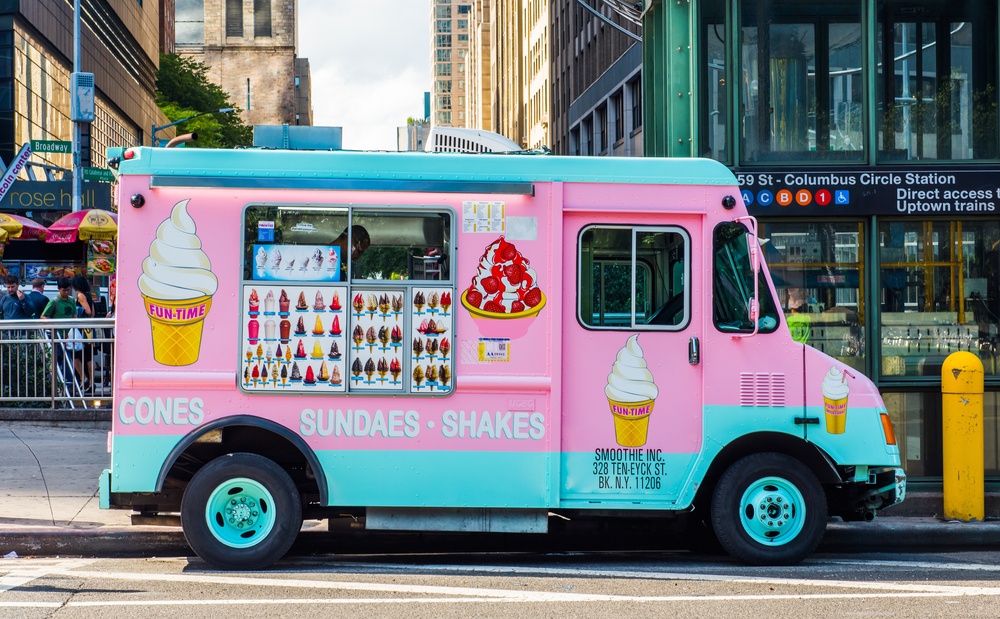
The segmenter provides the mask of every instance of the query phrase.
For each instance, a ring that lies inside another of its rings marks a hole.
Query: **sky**
[[[351,150],[397,150],[396,128],[405,125],[408,117],[423,117],[423,94],[431,89],[430,48],[430,0],[299,0],[298,33],[298,56],[309,59],[312,83],[313,124],[317,126],[339,126],[343,128],[343,148]]]

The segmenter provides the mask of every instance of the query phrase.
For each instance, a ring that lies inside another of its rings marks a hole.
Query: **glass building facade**
[[[760,235],[785,319],[796,339],[814,346],[876,380],[894,422],[905,467],[912,478],[932,480],[941,476],[941,367],[946,357],[954,351],[970,351],[981,359],[985,368],[986,474],[1000,480],[1000,152],[998,148],[998,0],[832,0],[820,3],[785,0],[698,0],[691,9],[664,4],[663,13],[647,21],[645,37],[659,47],[646,51],[646,59],[672,57],[690,44],[693,71],[650,86],[646,96],[646,155],[699,155],[717,159],[734,169],[750,212],[760,220]],[[681,20],[691,21],[691,29],[672,28]]]
[[[7,81],[9,97],[0,96],[0,114],[8,115],[13,122],[0,127],[0,135],[9,131],[11,154],[20,145],[35,139],[72,140],[73,124],[70,120],[70,100],[69,95],[70,69],[51,59],[53,53],[44,42],[27,30],[16,28],[6,31],[0,30],[0,58],[9,58],[10,77]],[[85,128],[84,142],[90,147],[83,149],[84,166],[106,167],[106,152],[109,147],[132,145],[141,143],[141,131],[123,115],[102,95],[98,94],[95,102],[96,120]],[[67,169],[72,167],[71,154],[35,153],[32,159]],[[4,154],[5,159],[9,161],[10,155]]]

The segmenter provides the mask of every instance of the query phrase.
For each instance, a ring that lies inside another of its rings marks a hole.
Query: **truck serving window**
[[[687,231],[674,227],[593,226],[583,230],[579,239],[578,317],[585,326],[599,328],[681,330],[688,324],[690,316],[690,294],[685,282],[689,282],[690,242]]]
[[[248,206],[245,216],[245,246],[244,279],[294,279],[300,268],[304,274],[319,264],[312,256],[297,257],[298,263],[291,264],[291,256],[299,252],[294,247],[310,247],[317,258],[322,258],[322,269],[332,269],[330,259],[340,262],[327,281],[346,281],[350,279],[389,280],[450,280],[451,214],[446,212],[418,211],[400,211],[390,207],[350,210],[346,207],[328,206]],[[272,249],[287,246],[284,260],[273,265]],[[258,254],[268,256],[262,273],[257,261]]]
[[[747,228],[741,223],[725,222],[716,227],[714,232],[713,299],[713,320],[718,330],[729,332],[751,332],[754,328],[749,316],[749,302],[754,293],[750,258],[748,250],[748,242],[758,242],[755,238],[749,236]],[[764,333],[774,332],[778,323],[776,307],[762,272],[758,276],[758,299],[760,307],[760,316],[758,322],[758,331]]]
[[[328,394],[373,393],[449,396],[454,390],[455,287],[450,266],[453,262],[453,215],[449,209],[407,205],[254,205],[247,206],[244,213],[244,272],[241,293],[239,364],[240,387],[243,392]]]

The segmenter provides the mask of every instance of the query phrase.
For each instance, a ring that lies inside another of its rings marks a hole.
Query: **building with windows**
[[[942,473],[940,368],[950,352],[969,351],[982,359],[986,380],[986,472],[1000,478],[1000,161],[997,92],[1000,70],[998,4],[995,0],[832,0],[818,4],[783,0],[695,0],[689,3],[655,2],[645,18],[645,152],[652,156],[712,156],[737,172],[744,200],[760,223],[760,233],[779,298],[773,300],[794,320],[799,337],[877,381],[893,420],[903,461],[911,478],[938,478]]]
[[[467,127],[467,63],[466,58],[469,51],[472,9],[471,0],[433,0],[431,4],[431,26],[432,32],[431,59],[432,73],[431,124],[438,126]]]
[[[295,125],[312,125],[311,86],[311,73],[309,60],[305,58],[296,58],[294,66],[295,68],[295,76],[294,80],[296,100]]]
[[[243,111],[244,122],[249,125],[303,124],[301,111],[302,85],[296,88],[296,62],[298,2],[285,0],[176,0],[175,24],[177,53],[206,65],[209,69],[207,76],[229,94],[231,101]]]
[[[641,29],[636,18],[631,21],[611,8],[621,3],[590,1],[585,7],[576,0],[559,0],[552,3],[551,121],[551,149],[555,154],[634,156],[642,156],[642,44],[638,39]]]
[[[466,57],[467,92],[466,107],[466,126],[470,128],[491,129],[492,125],[491,86],[492,79],[490,45],[491,35],[491,23],[490,0],[474,0],[471,6],[469,52]]]
[[[155,103],[155,74],[159,58],[157,3],[143,4],[134,0],[93,0],[82,14],[80,71],[94,74],[96,121],[83,125],[82,156],[83,166],[106,167],[106,148],[139,145],[150,126],[164,119]],[[70,75],[73,70],[73,3],[62,0],[21,0],[0,3],[0,158],[9,163],[21,145],[34,139],[71,141],[74,126],[70,121]],[[45,162],[67,170],[72,167],[71,156],[67,154],[38,153],[33,156],[33,162]]]

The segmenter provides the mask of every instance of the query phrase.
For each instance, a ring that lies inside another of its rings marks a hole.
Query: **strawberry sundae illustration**
[[[510,243],[502,236],[487,247],[481,258],[477,273],[473,278],[471,285],[463,294],[461,298],[463,304],[475,317],[488,318],[518,318],[536,315],[545,304],[545,296],[537,285],[535,271],[531,267],[528,260]]]

